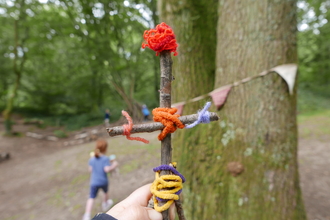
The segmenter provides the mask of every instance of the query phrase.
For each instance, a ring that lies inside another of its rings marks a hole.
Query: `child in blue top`
[[[107,127],[109,127],[110,123],[109,125],[110,121],[110,113],[109,109],[106,109],[105,111],[105,115],[104,120],[106,128]]]
[[[94,201],[97,195],[98,190],[100,189],[104,191],[104,198],[102,203],[102,207],[103,211],[107,211],[113,204],[113,202],[110,198],[108,201],[108,182],[107,173],[108,173],[115,169],[119,164],[115,161],[114,163],[110,164],[109,158],[105,155],[107,148],[107,142],[104,140],[97,140],[94,152],[94,156],[90,158],[89,163],[89,171],[91,172],[90,183],[90,195],[88,200],[87,200],[85,212],[83,220],[90,220],[90,217]]]
[[[142,105],[142,112],[144,117],[144,121],[148,121],[149,119],[149,115],[150,113],[146,105],[144,105],[146,104]]]

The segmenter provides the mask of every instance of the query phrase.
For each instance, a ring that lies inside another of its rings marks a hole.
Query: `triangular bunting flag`
[[[229,92],[230,91],[232,86],[231,85],[227,85],[227,86],[222,87],[215,90],[208,94],[212,97],[212,99],[214,104],[216,105],[218,111],[221,107],[222,107],[226,100]]]
[[[173,105],[171,106],[173,107],[177,109],[176,115],[177,114],[179,114],[181,116],[183,112],[183,107],[185,103],[186,102],[179,102],[181,103],[176,103]]]
[[[298,65],[297,67],[297,64],[282,64],[284,65],[277,66],[269,70],[265,71],[264,71],[258,75],[250,77],[248,77],[240,81],[238,81],[230,85],[226,85],[216,89],[209,93],[208,94],[199,96],[189,100],[190,101],[184,102],[176,103],[171,106],[178,108],[177,114],[178,114],[182,115],[183,109],[184,104],[201,100],[207,97],[208,95],[212,97],[213,101],[216,106],[218,110],[223,106],[230,91],[232,87],[233,86],[237,86],[241,84],[241,83],[245,83],[258,77],[267,75],[267,74],[271,72],[275,72],[277,73],[284,79],[288,86],[290,95],[291,94],[293,94],[293,91],[295,83]]]
[[[292,96],[295,83],[296,75],[298,66],[296,65],[298,64],[283,64],[285,65],[281,65],[273,68],[270,70],[273,71],[277,73],[285,80],[287,84],[289,89],[289,92]]]

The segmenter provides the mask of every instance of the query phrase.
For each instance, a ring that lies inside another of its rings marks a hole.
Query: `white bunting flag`
[[[284,79],[288,86],[290,95],[292,96],[295,83],[296,75],[298,66],[296,65],[298,64],[283,64],[285,65],[281,65],[273,68],[270,70],[273,71],[277,73]]]

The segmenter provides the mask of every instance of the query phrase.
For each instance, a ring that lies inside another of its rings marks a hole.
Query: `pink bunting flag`
[[[277,66],[269,70],[264,71],[261,73],[257,75],[245,78],[230,85],[223,86],[205,95],[202,95],[189,100],[186,102],[182,102],[173,104],[172,106],[177,108],[178,109],[177,114],[182,115],[183,110],[183,106],[187,103],[198,101],[208,97],[208,95],[212,97],[212,99],[218,110],[223,106],[232,87],[234,86],[238,86],[242,84],[250,81],[258,77],[267,75],[267,74],[271,72],[275,72],[277,73],[284,79],[288,86],[289,92],[291,94],[293,94],[297,71],[297,64],[282,64],[284,65]]]
[[[176,114],[180,114],[178,115],[182,116],[183,110],[183,109],[185,102],[179,102],[181,103],[177,103],[171,106],[177,109],[177,110]]]
[[[222,106],[223,106],[227,98],[228,94],[230,91],[232,86],[230,85],[226,85],[228,86],[221,87],[215,90],[208,94],[212,97],[212,99],[214,104],[216,105],[218,111]]]

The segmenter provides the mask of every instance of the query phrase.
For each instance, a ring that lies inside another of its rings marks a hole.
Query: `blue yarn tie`
[[[187,125],[185,125],[185,128],[191,128],[197,125],[197,124],[204,123],[209,123],[210,121],[210,116],[209,111],[206,110],[211,106],[211,102],[207,102],[202,110],[198,112],[198,118],[194,123]]]

